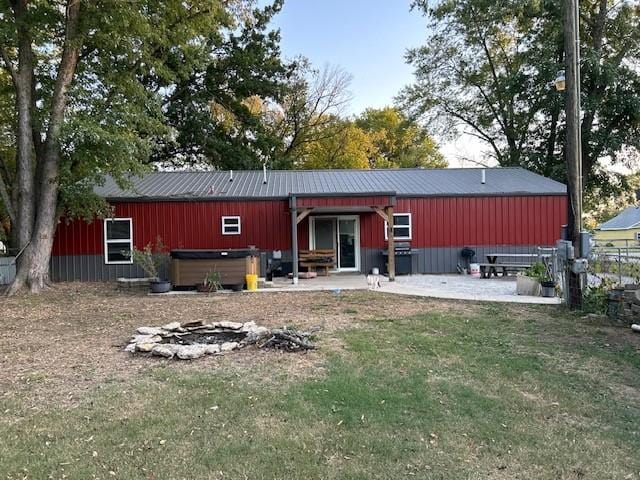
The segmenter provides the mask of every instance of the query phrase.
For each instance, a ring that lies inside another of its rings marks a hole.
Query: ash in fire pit
[[[265,327],[256,325],[253,321],[244,323],[223,321],[206,324],[202,321],[185,323],[173,322],[161,327],[140,327],[124,350],[136,354],[147,354],[169,358],[188,359],[194,359],[209,354],[220,354],[238,349],[250,345],[256,345],[260,348],[274,348],[289,351],[302,351],[316,348],[310,341],[310,337],[317,328],[309,332],[303,332],[286,329],[269,329]]]

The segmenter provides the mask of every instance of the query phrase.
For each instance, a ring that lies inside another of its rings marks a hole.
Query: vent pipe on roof
[[[230,170],[229,178],[229,182],[233,182],[233,170]]]
[[[264,163],[263,166],[263,184],[267,184],[267,176],[266,163]]]
[[[481,171],[481,182],[482,184],[486,184],[486,171],[487,170],[483,169]]]

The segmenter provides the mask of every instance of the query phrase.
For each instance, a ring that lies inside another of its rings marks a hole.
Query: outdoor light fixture
[[[560,70],[557,74],[556,78],[553,83],[557,91],[564,91],[566,86],[565,72],[564,70]]]

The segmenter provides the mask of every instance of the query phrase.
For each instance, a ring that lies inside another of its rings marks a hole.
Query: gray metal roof
[[[598,228],[600,230],[608,230],[629,229],[639,224],[640,224],[640,207],[635,206],[628,207],[616,216],[608,221],[601,224]]]
[[[263,183],[263,171],[233,171],[233,182],[228,171],[184,172],[158,172],[131,178],[132,188],[121,190],[112,178],[107,178],[104,185],[94,188],[97,194],[111,200],[138,199],[185,199],[286,198],[292,194],[308,195],[369,194],[376,192],[394,192],[399,196],[430,196],[542,194],[549,195],[566,193],[565,185],[521,168],[486,168],[486,184],[481,183],[481,169],[396,169],[374,170],[305,170],[267,171],[267,184]]]

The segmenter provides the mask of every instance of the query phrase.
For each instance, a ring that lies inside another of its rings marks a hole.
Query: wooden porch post
[[[293,283],[294,285],[298,284],[298,273],[299,268],[298,263],[298,245],[297,232],[298,234],[297,225],[298,224],[297,217],[297,204],[295,196],[291,196],[290,199],[291,223],[291,243],[292,247],[291,251],[292,257],[292,263]]]
[[[388,277],[390,282],[395,281],[395,252],[394,229],[394,216],[393,212],[394,210],[393,206],[389,206],[385,208],[385,212],[387,217],[387,227],[388,249]]]

